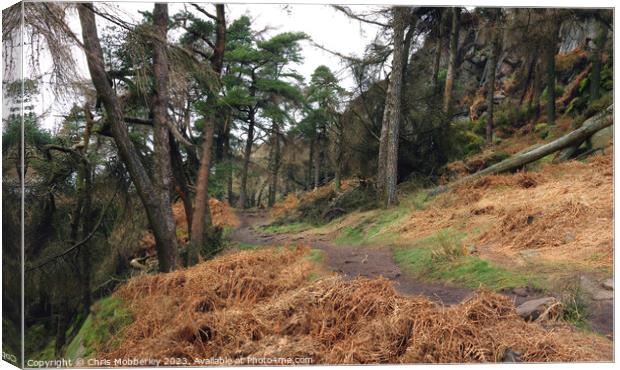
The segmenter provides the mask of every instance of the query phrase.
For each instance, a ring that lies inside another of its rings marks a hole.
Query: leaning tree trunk
[[[173,270],[176,266],[177,246],[175,231],[169,228],[170,220],[165,219],[169,214],[163,206],[157,190],[150,179],[137,151],[129,137],[127,126],[123,119],[123,115],[120,103],[108,81],[103,60],[103,54],[97,30],[93,7],[93,3],[82,3],[77,6],[82,30],[83,42],[89,71],[96,90],[102,101],[107,113],[107,121],[110,126],[110,130],[121,157],[126,166],[140,198],[145,208],[146,213],[155,238],[160,271],[165,272]]]
[[[600,98],[600,78],[602,62],[602,55],[605,44],[607,40],[607,33],[608,35],[607,27],[599,21],[599,28],[598,33],[594,41],[595,48],[592,54],[592,68],[590,82],[590,103]]]
[[[211,229],[211,221],[209,205],[209,196],[208,191],[209,175],[212,159],[212,148],[214,139],[215,121],[215,113],[208,113],[204,128],[202,150],[196,185],[196,192],[192,217],[191,236],[190,245],[188,249],[187,258],[187,264],[190,266],[196,264],[199,259],[199,251],[203,246],[206,235]],[[222,69],[225,45],[225,19],[224,6],[220,4],[216,6],[217,15],[216,42],[213,54],[210,61],[211,68],[219,80]],[[212,96],[208,98],[208,103],[211,107],[215,106],[217,91],[211,91]]]
[[[445,84],[443,106],[443,112],[449,117],[451,108],[454,83],[456,76],[456,69],[458,50],[458,44],[460,24],[460,8],[456,7],[451,8],[452,17],[450,39],[449,61]]]
[[[523,152],[473,174],[465,177],[450,184],[451,187],[472,181],[484,176],[518,169],[529,163],[533,162],[553,153],[585,141],[595,133],[613,124],[613,105],[612,105],[584,122],[582,127],[567,134],[551,142],[541,146],[536,146],[529,150]],[[448,190],[448,186],[440,186],[431,192],[430,195],[434,195]]]
[[[403,40],[405,28],[405,22],[408,12],[408,8],[399,7],[395,7],[393,11],[394,15],[394,47],[391,76],[389,81],[391,94],[386,97],[386,106],[389,106],[388,125],[388,136],[387,143],[385,193],[384,204],[388,207],[398,202],[396,191],[397,177],[399,133],[401,113],[401,101],[403,65],[403,53],[407,53]]]

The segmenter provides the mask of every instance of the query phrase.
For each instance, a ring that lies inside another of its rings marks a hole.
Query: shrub
[[[611,93],[607,93],[598,99],[594,101],[588,106],[584,112],[586,119],[595,115],[601,111],[609,106],[613,102],[613,98]]]
[[[497,151],[492,153],[487,157],[487,158],[485,162],[485,167],[488,167],[498,163],[512,156],[508,153],[503,151]]]
[[[437,247],[433,250],[432,255],[433,260],[445,260],[450,261],[466,255],[466,252],[462,242],[458,235],[451,233],[446,230],[443,230],[438,233],[436,237]]]
[[[550,130],[550,126],[546,123],[537,123],[534,128],[534,132],[536,132],[541,139],[544,139],[548,137]]]

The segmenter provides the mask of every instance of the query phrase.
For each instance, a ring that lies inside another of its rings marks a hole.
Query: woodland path
[[[420,295],[437,302],[447,305],[459,303],[472,294],[473,290],[465,287],[436,282],[429,282],[416,279],[402,272],[400,268],[393,259],[393,255],[389,246],[359,246],[335,245],[332,241],[336,236],[328,234],[309,235],[302,233],[281,233],[277,234],[263,233],[259,230],[260,226],[269,224],[270,220],[268,212],[263,210],[254,210],[242,211],[238,210],[237,213],[240,223],[230,236],[233,240],[238,242],[259,245],[303,244],[324,251],[324,263],[329,269],[342,275],[346,278],[364,277],[371,278],[383,277],[391,281],[396,291],[403,295],[409,296]],[[613,301],[607,302],[592,302],[588,308],[589,314],[588,323],[593,330],[609,338],[613,338]],[[510,297],[517,306],[526,301],[542,297],[541,294],[528,290],[527,296],[517,295],[512,292],[501,293]]]
[[[391,249],[387,246],[360,246],[334,245],[331,241],[335,238],[331,235],[312,235],[287,233],[275,234],[261,233],[257,226],[269,224],[269,214],[265,211],[237,211],[240,223],[231,236],[234,241],[252,244],[263,245],[302,244],[323,251],[325,256],[324,263],[329,269],[348,278],[363,277],[372,278],[383,277],[391,281],[396,291],[401,294],[410,296],[419,295],[447,305],[459,303],[473,293],[473,289],[441,283],[421,281],[403,273],[398,265],[394,262]],[[523,297],[512,294],[508,294],[519,304],[527,300],[538,297],[532,296]]]

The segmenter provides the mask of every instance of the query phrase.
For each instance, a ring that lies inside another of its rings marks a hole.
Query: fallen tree
[[[536,145],[527,150],[512,156],[496,164],[481,170],[471,175],[455,181],[449,185],[442,185],[432,190],[428,196],[433,196],[445,192],[449,190],[449,186],[453,187],[479,178],[488,175],[505,172],[521,168],[526,164],[531,163],[555,152],[580,145],[597,132],[613,124],[613,104],[596,115],[586,120],[581,127],[551,142],[541,146]],[[568,158],[565,153],[563,157]]]

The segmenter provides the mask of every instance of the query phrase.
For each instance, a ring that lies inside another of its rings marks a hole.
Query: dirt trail
[[[357,246],[335,245],[331,242],[335,236],[326,234],[322,235],[301,233],[266,234],[259,231],[257,226],[267,225],[270,221],[267,211],[237,211],[240,223],[231,236],[233,240],[245,243],[263,245],[295,244],[300,243],[322,250],[325,254],[325,263],[328,268],[350,279],[359,276],[371,278],[382,277],[389,279],[400,294],[407,295],[421,295],[441,303],[449,305],[458,303],[473,293],[473,289],[441,283],[421,281],[401,272],[399,266],[394,262],[390,248],[386,246]],[[605,302],[593,302],[588,306],[589,316],[588,323],[592,330],[613,339],[613,300]],[[534,292],[528,292],[528,296],[520,296],[510,292],[502,293],[512,298],[516,305],[541,296]]]
[[[402,273],[398,265],[394,262],[390,248],[382,246],[357,246],[335,245],[331,243],[332,237],[324,235],[267,234],[259,232],[256,227],[267,224],[269,220],[268,214],[264,211],[245,211],[237,213],[241,224],[232,234],[232,239],[239,242],[263,245],[275,245],[289,243],[302,243],[321,250],[325,253],[325,263],[331,270],[350,278],[359,276],[373,278],[381,276],[390,280],[398,292],[404,295],[421,295],[444,304],[453,304],[458,303],[471,294],[472,290],[468,288],[439,283],[421,281]],[[533,297],[523,297],[509,294],[518,304]]]

